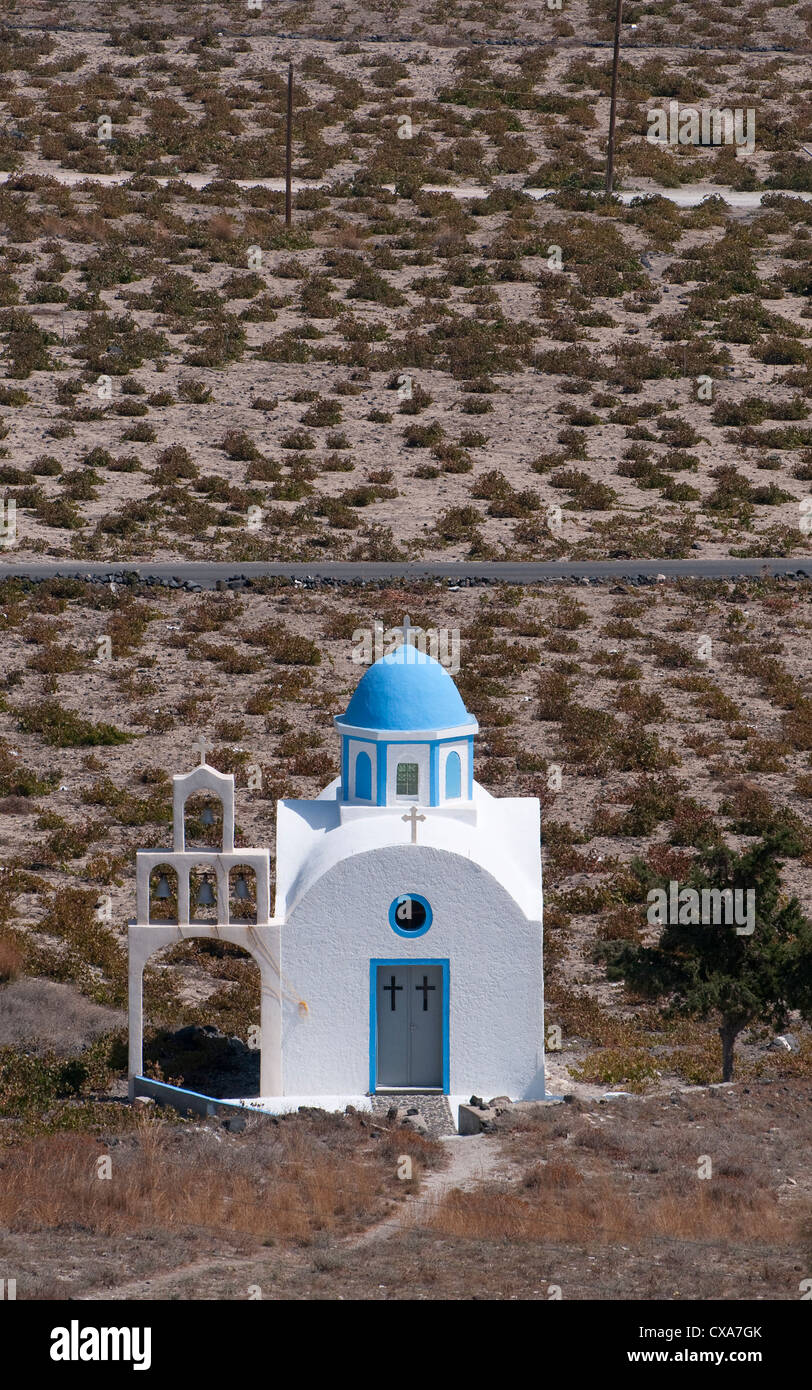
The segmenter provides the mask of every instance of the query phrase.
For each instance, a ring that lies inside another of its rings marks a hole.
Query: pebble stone
[[[394,1107],[401,1109],[405,1113],[413,1109],[422,1116],[427,1126],[428,1137],[435,1138],[455,1135],[456,1132],[447,1096],[421,1093],[411,1094],[398,1093],[396,1094],[371,1096],[371,1102],[373,1115],[385,1120],[390,1109]]]

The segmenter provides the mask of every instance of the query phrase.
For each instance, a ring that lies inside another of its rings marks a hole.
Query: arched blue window
[[[461,798],[461,761],[458,752],[452,751],[447,758],[445,770],[445,795],[447,799]]]
[[[372,780],[371,761],[369,755],[365,752],[360,752],[357,756],[355,764],[355,798],[370,800],[372,795]]]

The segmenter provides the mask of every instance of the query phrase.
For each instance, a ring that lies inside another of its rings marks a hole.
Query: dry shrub
[[[639,1032],[631,1021],[609,1012],[600,1002],[584,992],[571,991],[556,982],[551,982],[546,992],[549,1016],[562,1027],[564,1034],[572,1040],[578,1038],[588,1040],[600,1048],[631,1046],[638,1040]]]
[[[573,685],[562,673],[549,670],[541,673],[537,685],[538,704],[537,717],[541,720],[555,721],[561,719],[563,711],[570,701],[573,691]]]
[[[607,941],[614,940],[641,941],[641,927],[644,921],[644,917],[641,908],[628,905],[624,905],[609,913],[598,925],[597,935],[599,940]]]
[[[552,1157],[543,1164],[537,1163],[525,1175],[522,1185],[526,1190],[539,1190],[560,1189],[582,1185],[585,1179],[583,1175],[571,1161],[558,1157]]]
[[[208,231],[213,238],[220,240],[231,240],[238,234],[234,221],[227,213],[215,213],[208,220]]]
[[[17,978],[22,968],[23,960],[22,953],[14,941],[4,935],[0,935],[0,984]]]
[[[335,231],[332,237],[333,244],[343,249],[357,251],[364,249],[364,239],[353,225],[342,224]]]

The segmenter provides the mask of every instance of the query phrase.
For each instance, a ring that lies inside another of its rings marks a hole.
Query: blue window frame
[[[397,935],[407,938],[414,938],[424,935],[431,927],[433,916],[431,907],[427,899],[421,895],[413,892],[409,892],[400,895],[391,903],[388,914],[389,924]]]
[[[449,1027],[450,1005],[450,959],[432,959],[414,958],[386,959],[372,958],[370,962],[369,1090],[371,1095],[376,1093],[377,1047],[377,967],[400,967],[409,965],[432,966],[440,966],[442,971],[443,1005],[442,1036],[442,1089],[444,1094],[450,1094],[450,1032]]]
[[[461,761],[458,752],[452,751],[448,756],[445,767],[445,795],[447,799],[457,799],[461,797],[461,782],[462,778],[461,769]]]

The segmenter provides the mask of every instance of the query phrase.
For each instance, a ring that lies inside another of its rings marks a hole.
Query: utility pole
[[[622,14],[623,0],[617,0],[614,42],[613,62],[611,86],[610,114],[605,192],[607,197],[611,196],[613,184],[616,106]]]
[[[285,205],[285,218],[286,226],[290,227],[292,223],[292,133],[293,111],[293,65],[290,61],[288,71],[287,112],[286,150],[286,182]]]

